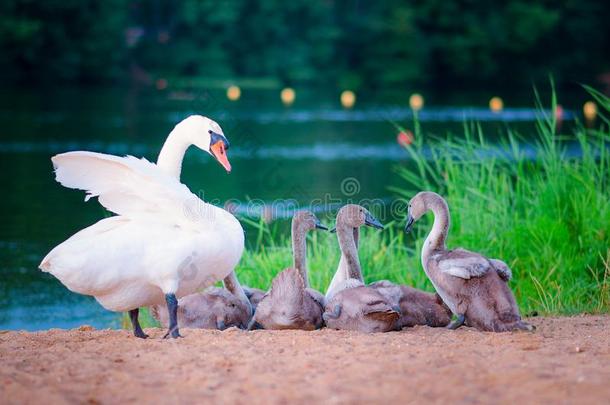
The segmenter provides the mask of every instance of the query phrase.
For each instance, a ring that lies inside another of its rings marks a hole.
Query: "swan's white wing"
[[[461,257],[449,257],[445,259],[441,259],[438,263],[439,269],[446,274],[465,279],[469,279],[475,277],[480,277],[487,273],[492,267],[487,259],[478,255],[468,255]]]
[[[66,187],[87,191],[86,201],[92,197],[98,197],[99,202],[110,211],[125,217],[134,218],[154,217],[156,221],[165,221],[181,226],[194,227],[206,205],[184,185],[145,159],[139,159],[132,156],[120,157],[98,153],[77,151],[60,154],[52,158],[57,181]]]

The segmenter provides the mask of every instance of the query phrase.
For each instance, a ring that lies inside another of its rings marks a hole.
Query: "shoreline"
[[[538,328],[535,332],[488,333],[466,328],[450,331],[440,328],[416,327],[397,332],[372,334],[324,329],[316,331],[242,331],[234,328],[223,331],[183,329],[183,340],[161,340],[165,330],[158,328],[145,329],[152,337],[146,340],[137,339],[127,330],[97,330],[84,325],[77,329],[34,332],[1,331],[0,341],[0,394],[6,403],[38,402],[43,397],[50,403],[74,403],[156,402],[160,398],[193,401],[221,401],[231,403],[279,403],[294,402],[357,403],[390,401],[413,402],[418,401],[464,403],[476,401],[502,403],[526,402],[601,403],[610,401],[610,316],[538,317],[527,319]]]

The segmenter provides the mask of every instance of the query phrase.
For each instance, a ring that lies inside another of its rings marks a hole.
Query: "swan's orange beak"
[[[211,153],[217,160],[225,169],[229,174],[231,171],[231,165],[229,162],[226,152],[224,142],[221,140],[219,140],[210,147]]]

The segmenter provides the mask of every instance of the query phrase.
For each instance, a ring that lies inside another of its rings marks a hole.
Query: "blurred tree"
[[[182,76],[230,80],[236,78],[274,78],[287,85],[331,85],[341,88],[383,88],[413,85],[462,86],[510,85],[544,79],[551,73],[560,81],[592,81],[599,74],[610,71],[610,3],[593,0],[568,0],[561,2],[546,0],[510,0],[500,3],[471,0],[392,0],[373,2],[358,0],[286,1],[276,0],[238,0],[224,1],[202,0],[68,0],[62,1],[4,0],[0,5],[0,47],[3,57],[0,73],[5,80],[103,82],[125,78],[129,67],[163,77]]]
[[[53,0],[41,2],[30,0],[3,0],[0,4],[0,47],[4,61],[0,71],[5,77],[29,80],[57,80],[102,82],[113,78],[117,78],[121,71],[122,59],[125,55],[122,38],[126,19],[126,2],[122,0],[95,1],[91,0]]]

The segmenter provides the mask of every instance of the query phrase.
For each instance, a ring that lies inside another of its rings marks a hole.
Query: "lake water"
[[[157,91],[129,89],[56,89],[45,91],[4,91],[0,95],[0,182],[3,195],[0,204],[0,329],[40,330],[53,327],[70,328],[86,323],[98,327],[116,327],[119,323],[117,314],[106,311],[91,298],[72,293],[52,277],[39,271],[36,267],[47,252],[77,231],[109,214],[94,200],[84,203],[84,192],[67,189],[55,183],[50,158],[54,154],[72,150],[87,150],[121,155],[129,154],[154,160],[167,134],[178,121],[192,113],[201,113],[219,121],[231,143],[229,155],[234,171],[228,175],[208,156],[191,147],[184,161],[183,182],[207,200],[223,204],[229,200],[241,215],[256,217],[262,212],[279,217],[290,217],[292,206],[278,205],[279,209],[270,214],[263,206],[278,200],[292,200],[303,206],[318,198],[343,203],[349,199],[380,199],[387,203],[394,197],[387,187],[401,184],[393,170],[398,165],[409,165],[408,155],[396,142],[397,131],[390,122],[397,122],[410,128],[412,124],[406,96],[371,96],[369,102],[359,100],[353,110],[342,110],[335,95],[297,94],[297,102],[291,107],[281,106],[277,91],[245,92],[238,102],[228,102],[222,92]],[[514,106],[497,115],[488,111],[486,95],[470,94],[434,101],[420,113],[424,133],[460,133],[464,119],[482,122],[492,140],[509,125],[525,134],[533,132],[533,97],[515,98]]]

